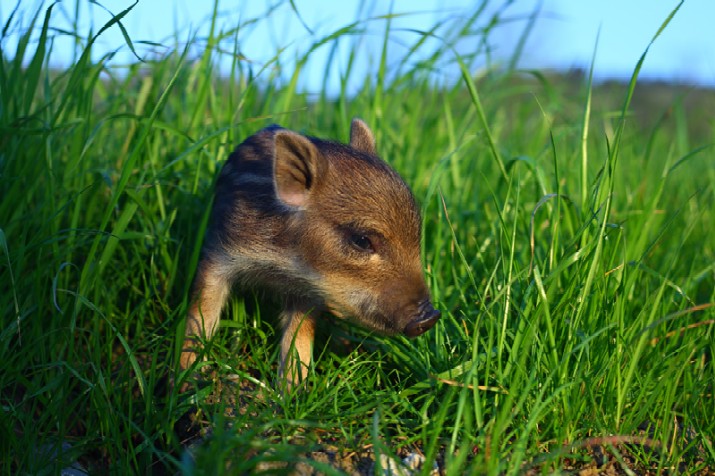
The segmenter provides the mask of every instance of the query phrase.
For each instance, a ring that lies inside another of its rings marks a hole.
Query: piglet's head
[[[274,178],[277,197],[289,211],[287,221],[291,246],[287,253],[313,289],[317,290],[316,305],[369,329],[389,335],[402,333],[410,337],[418,336],[433,327],[441,315],[433,307],[423,275],[420,254],[421,217],[412,193],[399,175],[377,156],[373,134],[363,122],[356,119],[351,124],[350,146],[306,137],[287,130],[278,131],[274,138]]]

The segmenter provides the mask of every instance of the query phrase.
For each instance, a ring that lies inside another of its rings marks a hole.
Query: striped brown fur
[[[196,359],[197,337],[210,338],[216,329],[222,308],[234,283],[244,288],[261,288],[281,297],[285,307],[281,315],[284,328],[281,344],[281,374],[289,385],[305,379],[312,354],[312,345],[317,316],[322,313],[349,320],[376,332],[389,335],[401,333],[414,337],[431,328],[439,317],[430,300],[420,261],[421,218],[412,193],[398,174],[376,155],[373,134],[364,122],[357,119],[352,121],[349,145],[305,136],[276,126],[269,127],[246,139],[229,157],[218,178],[210,225],[206,234],[193,288],[193,296],[187,317],[186,334],[181,360],[182,368],[189,368]]]

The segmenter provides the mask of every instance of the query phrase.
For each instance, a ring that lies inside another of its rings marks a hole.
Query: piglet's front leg
[[[315,315],[309,310],[297,303],[288,303],[281,316],[284,327],[281,343],[280,368],[280,377],[288,388],[298,384],[307,378],[309,366],[311,362],[316,321]]]
[[[204,339],[210,339],[218,327],[221,311],[229,295],[231,283],[220,270],[220,266],[209,259],[204,258],[199,264],[194,283],[194,296],[190,305],[186,321],[185,336],[180,362],[183,369],[188,369],[195,361],[200,349],[199,340]]]

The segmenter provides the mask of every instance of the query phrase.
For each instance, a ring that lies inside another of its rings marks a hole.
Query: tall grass
[[[597,445],[619,471],[696,472],[715,467],[713,381],[715,279],[713,122],[695,124],[682,96],[660,111],[631,106],[641,92],[636,64],[630,84],[611,90],[535,72],[526,75],[494,70],[476,79],[469,61],[454,54],[455,42],[473,35],[488,42],[484,10],[416,35],[408,53],[427,48],[426,38],[443,38],[442,46],[419,61],[389,61],[394,38],[390,17],[360,21],[315,40],[284,82],[278,72],[285,61],[280,51],[264,66],[243,59],[237,41],[240,29],[220,31],[216,14],[198,57],[194,45],[115,71],[108,56],[92,60],[93,42],[109,27],[117,28],[131,9],[118,14],[93,37],[77,29],[78,59],[66,70],[51,69],[54,9],[50,6],[22,25],[15,14],[4,18],[0,70],[0,310],[0,397],[3,411],[0,461],[4,473],[49,473],[76,463],[95,473],[251,472],[283,461],[338,473],[339,464],[319,459],[316,454],[365,455],[367,468],[378,455],[425,454],[427,472],[435,460],[447,474],[512,474],[589,465]],[[252,294],[233,298],[208,352],[213,377],[184,395],[174,390],[181,330],[217,170],[237,142],[271,122],[316,135],[345,140],[351,116],[363,117],[376,131],[379,152],[411,183],[424,211],[424,259],[427,278],[443,319],[434,330],[415,340],[378,338],[339,324],[318,342],[308,390],[284,397],[275,391],[277,326],[271,307]],[[303,94],[297,85],[314,50],[348,44],[355,56],[368,23],[384,35],[374,76],[366,78],[357,94],[348,94],[352,59],[343,73],[340,96]],[[209,432],[189,450],[182,416],[193,407]],[[437,86],[429,72],[448,63],[464,72],[460,82]],[[232,58],[230,73],[219,76],[216,66],[222,58]],[[10,31],[21,31],[15,50],[8,50]]]

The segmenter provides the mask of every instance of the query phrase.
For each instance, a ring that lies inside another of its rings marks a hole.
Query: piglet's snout
[[[439,319],[441,315],[440,311],[435,309],[429,300],[424,300],[419,304],[417,316],[407,324],[403,332],[407,337],[416,337],[431,329]]]

